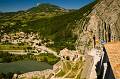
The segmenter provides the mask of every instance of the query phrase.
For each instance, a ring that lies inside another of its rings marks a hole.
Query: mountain
[[[77,33],[81,33],[83,28],[85,28],[81,26],[89,20],[87,17],[91,11],[92,11],[94,6],[96,3],[96,1],[95,1],[83,7],[78,10],[73,10],[69,12],[63,13],[65,12],[57,12],[61,14],[54,14],[52,13],[54,12],[53,10],[60,9],[59,7],[53,5],[47,4],[40,5],[37,7],[33,7],[35,8],[33,9],[29,9],[28,11],[20,12],[18,12],[13,16],[6,19],[1,19],[0,22],[0,26],[3,26],[1,27],[0,28],[2,29],[2,33],[1,34],[5,33],[4,32],[8,33],[20,31],[27,32],[27,33],[32,32],[36,32],[40,34],[41,39],[50,39],[54,41],[55,42],[54,45],[53,45],[49,47],[54,48],[59,51],[59,50],[67,47],[67,48],[71,49],[75,49],[75,42],[78,36]],[[46,7],[50,6],[50,13],[48,13],[46,14],[48,15],[41,16],[41,13],[43,13],[42,11],[47,11],[43,9],[47,8]],[[42,12],[37,13],[33,13],[33,12],[38,11],[37,12],[39,11],[34,9],[39,9],[38,8],[39,6],[39,8],[43,7],[40,10]],[[52,8],[53,9],[51,11],[51,6]],[[49,18],[48,14],[50,15],[50,17]],[[32,12],[28,12],[30,11],[34,11]],[[79,31],[76,30],[79,29]],[[12,22],[12,26],[11,24]],[[52,18],[51,16],[52,15]]]
[[[30,9],[28,9],[28,12],[32,12],[35,13],[38,12],[36,13],[43,12],[52,12],[65,11],[65,9],[55,5],[47,3],[42,3],[44,4],[39,4],[39,5]]]
[[[6,13],[0,12],[0,19],[5,19],[6,18],[7,19],[14,16],[16,13],[17,12],[8,12]]]
[[[69,12],[69,10],[64,9],[58,6],[52,4],[44,3],[45,4],[41,4],[37,6],[24,11],[13,12],[1,13],[0,14],[0,18],[1,20],[0,21],[4,22],[2,21],[6,22],[3,20],[9,21],[10,20],[11,21],[16,20],[14,21],[18,20],[26,22],[28,21],[35,20],[42,18],[47,18],[56,16],[64,14]]]

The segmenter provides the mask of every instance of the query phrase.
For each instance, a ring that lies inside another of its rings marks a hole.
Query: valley
[[[120,49],[119,50],[120,42],[120,0],[95,0],[84,6],[79,9],[66,9],[53,4],[45,3],[38,5],[23,11],[0,13],[0,78],[7,79],[120,79],[120,65],[119,61]]]
[[[25,78],[43,78],[47,79],[53,78],[51,79],[58,78],[72,78],[79,79],[82,72],[84,60],[83,56],[80,52],[76,50],[75,46],[77,38],[77,33],[81,33],[83,29],[79,30],[77,29],[84,28],[79,24],[85,21],[89,20],[90,19],[86,17],[91,11],[96,2],[93,2],[78,10],[67,10],[57,6],[49,4],[42,4],[32,8],[26,11],[19,11],[15,13],[0,13],[0,19],[1,17],[0,24],[0,50],[1,58],[0,56],[1,62],[1,66],[7,65],[8,67],[4,69],[2,69],[0,77],[6,75],[5,78],[9,77],[11,78],[10,72],[11,73],[15,73],[11,76],[16,79],[17,77],[18,79]],[[41,65],[39,63],[42,63],[47,66],[43,67],[42,68],[42,64]],[[7,74],[2,74],[3,72],[7,72]],[[25,68],[27,69],[23,71],[22,68]],[[20,74],[15,71],[22,72]],[[12,67],[13,64],[16,67]],[[26,68],[28,66],[28,65],[32,67],[30,67]],[[34,63],[34,65],[31,64]],[[7,68],[8,72],[6,70]],[[43,71],[40,70],[43,69]]]

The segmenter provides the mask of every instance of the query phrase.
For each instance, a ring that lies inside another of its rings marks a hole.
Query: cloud
[[[39,3],[35,4],[38,6],[41,4]]]

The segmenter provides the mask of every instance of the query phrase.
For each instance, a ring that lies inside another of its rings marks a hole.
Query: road
[[[30,52],[25,52],[25,50],[0,50],[1,51],[8,52],[12,54],[18,54],[22,55],[26,55]],[[60,57],[60,56],[56,54],[58,53],[50,49],[47,49],[48,53],[50,53],[56,56],[56,57]],[[37,55],[41,54],[39,53],[33,53],[31,54]],[[30,50],[33,51],[35,50]]]

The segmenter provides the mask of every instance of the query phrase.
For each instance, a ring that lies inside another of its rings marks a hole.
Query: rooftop
[[[115,43],[111,43],[105,44],[106,51],[108,55],[109,60],[114,74],[115,78],[118,79],[120,78],[120,42],[113,42]]]

